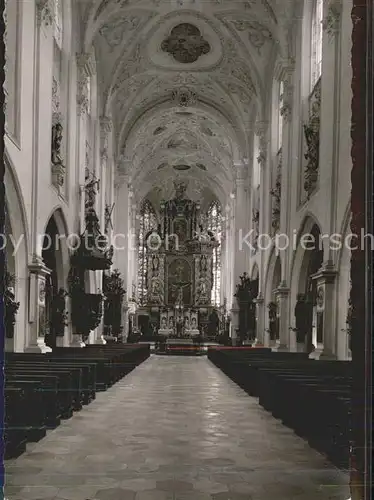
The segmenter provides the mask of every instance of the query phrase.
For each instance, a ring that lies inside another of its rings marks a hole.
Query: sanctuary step
[[[156,352],[159,354],[176,355],[199,355],[206,354],[206,349],[202,343],[197,341],[197,339],[187,338],[170,338],[158,344],[158,348]]]
[[[97,391],[105,390],[130,372],[150,356],[149,346],[121,344],[119,345],[91,345],[84,348],[58,348],[47,354],[31,353],[5,353],[5,413],[4,436],[6,459],[17,457],[25,451],[27,442],[36,442],[45,436],[48,429],[56,428],[63,419],[67,419],[94,399]]]
[[[333,464],[345,470],[349,467],[351,368],[350,362],[338,361],[316,361],[308,359],[307,353],[271,352],[271,350],[255,348],[209,348],[207,357],[228,376],[250,395],[259,399],[259,403],[276,418],[281,420],[283,424],[293,429],[295,433],[307,440],[309,445],[326,455]]]

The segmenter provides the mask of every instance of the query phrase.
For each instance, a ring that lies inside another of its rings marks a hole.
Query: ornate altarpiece
[[[198,204],[185,197],[185,193],[187,186],[185,182],[174,182],[176,196],[169,201],[161,203],[160,212],[160,224],[157,230],[147,236],[147,273],[148,293],[146,309],[157,313],[158,328],[180,336],[186,334],[191,330],[197,331],[199,325],[200,329],[212,310],[211,297],[213,282],[213,264],[212,259],[213,249],[219,245],[212,234],[205,230],[200,223],[200,209]]]

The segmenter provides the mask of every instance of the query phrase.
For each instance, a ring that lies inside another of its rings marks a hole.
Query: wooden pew
[[[18,456],[25,451],[26,443],[40,440],[45,434],[47,429],[55,428],[63,418],[70,418],[73,414],[95,398],[97,390],[104,390],[130,372],[150,355],[150,346],[128,345],[93,345],[88,348],[58,348],[47,354],[31,353],[5,353],[5,377],[6,381],[5,396],[6,401],[5,444],[5,457],[10,458]]]
[[[259,398],[259,403],[276,418],[281,419],[283,423],[291,428],[299,435],[308,440],[309,444],[326,455],[336,466],[344,468],[348,467],[349,449],[350,389],[351,379],[349,362],[308,360],[304,353],[280,353],[247,349],[218,349],[208,349],[208,358],[251,395]]]

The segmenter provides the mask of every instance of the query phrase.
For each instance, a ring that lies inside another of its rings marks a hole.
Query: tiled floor
[[[336,470],[299,438],[273,418],[205,358],[161,357],[153,356],[132,373],[105,393],[101,393],[93,403],[49,434],[19,459],[7,463],[7,497],[11,500],[52,499],[83,500],[345,500],[349,498],[347,475]]]

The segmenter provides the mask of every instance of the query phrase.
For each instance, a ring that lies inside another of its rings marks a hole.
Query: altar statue
[[[159,269],[159,259],[157,255],[153,255],[152,258],[152,269],[154,274],[156,274]]]
[[[187,187],[187,183],[182,181],[174,181],[175,194],[175,198],[167,202],[165,207],[167,212],[171,213],[174,217],[178,215],[181,216],[188,216],[193,206],[193,202],[190,200],[185,198],[185,194]]]

